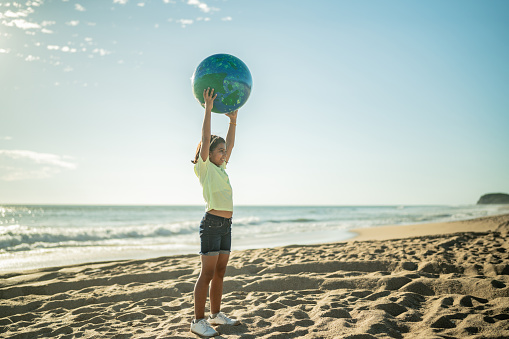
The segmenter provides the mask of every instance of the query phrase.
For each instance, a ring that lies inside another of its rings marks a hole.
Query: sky
[[[192,95],[190,78],[199,62],[215,53],[229,53],[241,59],[250,69],[253,80],[252,95],[238,113],[236,143],[227,169],[237,205],[473,205],[483,193],[509,192],[509,2],[502,0],[359,1],[137,0],[44,0],[20,1],[0,0],[0,204],[85,204],[204,205],[201,189],[190,162],[201,136],[203,109]],[[226,136],[228,117],[213,113],[212,133]]]

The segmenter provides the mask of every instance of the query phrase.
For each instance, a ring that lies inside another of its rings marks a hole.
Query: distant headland
[[[489,193],[491,194],[486,194],[482,196],[481,197],[478,201],[477,204],[509,204],[509,194],[501,193]]]

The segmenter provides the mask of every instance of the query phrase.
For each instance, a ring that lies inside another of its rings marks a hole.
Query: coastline
[[[351,240],[313,245],[293,245],[281,247],[235,251],[231,257],[224,282],[222,311],[242,320],[241,325],[233,327],[222,325],[216,328],[222,334],[215,338],[385,338],[447,337],[498,338],[509,337],[509,214],[449,223],[428,224],[419,232],[415,225],[382,227],[356,230],[360,235]],[[54,337],[67,338],[198,338],[189,331],[189,324],[193,317],[193,287],[200,270],[199,256],[193,254],[138,260],[128,260],[92,263],[37,269],[0,275],[0,333],[10,338]]]
[[[0,208],[3,217],[0,235],[0,273],[50,267],[109,261],[136,259],[147,259],[184,254],[197,254],[199,250],[199,237],[197,227],[204,211],[200,206],[39,206],[24,205]],[[419,223],[419,228],[426,226],[422,222],[441,222],[496,215],[509,212],[508,205],[498,205],[482,206],[467,205],[463,206],[272,206],[238,206],[234,222],[232,251],[249,249],[270,248],[292,245],[305,245],[347,241],[355,237],[356,233],[350,232],[357,227],[382,227],[386,225],[405,225]]]
[[[354,229],[350,231],[356,235],[348,241],[383,240],[398,239],[403,238],[450,234],[460,232],[483,232],[494,231],[502,223],[509,219],[509,213],[493,216],[483,217],[459,221],[455,221],[435,223],[429,223],[409,225],[399,225],[397,226],[391,225],[376,227]]]

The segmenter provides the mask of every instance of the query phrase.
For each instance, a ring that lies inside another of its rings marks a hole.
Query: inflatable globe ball
[[[218,94],[213,106],[212,112],[219,113],[230,113],[242,107],[246,102],[250,94],[252,85],[252,80],[250,72],[246,65],[239,59],[234,56],[226,54],[218,54],[207,57],[199,64],[191,78],[194,96],[204,106],[203,91],[208,88],[214,89],[214,94]]]

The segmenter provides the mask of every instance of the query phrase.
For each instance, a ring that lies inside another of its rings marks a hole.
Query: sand
[[[232,254],[224,285],[223,312],[242,320],[241,325],[233,327],[222,325],[215,328],[221,333],[217,338],[509,338],[509,214],[501,216],[443,224],[431,224],[426,227],[404,226],[359,230],[359,237],[351,241],[327,244],[238,251]],[[198,255],[184,255],[152,259],[96,263],[41,269],[0,275],[0,338],[197,338],[188,328],[193,316],[193,287],[200,269]]]

